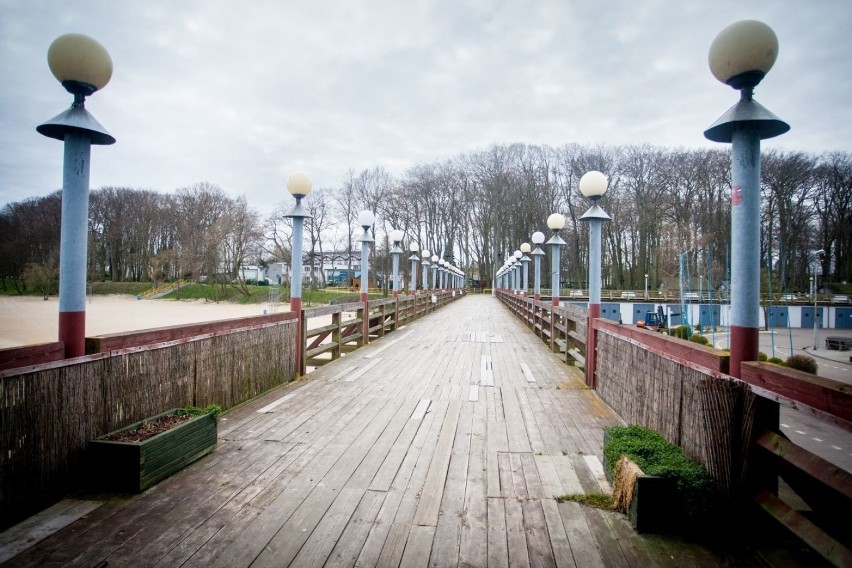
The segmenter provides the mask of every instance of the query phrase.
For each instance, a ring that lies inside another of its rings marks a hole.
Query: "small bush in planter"
[[[816,375],[818,370],[818,366],[815,359],[806,355],[794,355],[787,358],[786,363],[788,367],[812,374]]]
[[[669,333],[671,336],[683,339],[689,339],[692,334],[690,327],[686,325],[679,325],[671,329]]]
[[[669,442],[655,431],[635,425],[624,427],[611,427],[605,429],[604,464],[611,479],[616,464],[623,454],[627,456],[647,475],[673,479],[675,484],[675,494],[673,499],[676,503],[677,514],[682,518],[671,524],[689,531],[699,529],[711,521],[715,490],[714,481],[703,465],[695,463],[684,454],[681,448]]]
[[[771,357],[767,359],[767,363],[771,363],[784,366],[786,362],[782,359],[778,357]]]

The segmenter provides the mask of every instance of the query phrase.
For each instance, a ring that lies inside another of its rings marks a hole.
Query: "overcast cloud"
[[[71,98],[53,78],[46,63],[47,47],[56,36],[69,32],[87,33],[105,45],[115,62],[112,82],[87,101],[87,108],[119,141],[93,149],[91,188],[109,185],[170,191],[202,181],[214,183],[266,214],[285,197],[285,175],[298,168],[311,174],[315,187],[338,185],[347,171],[382,166],[399,176],[414,164],[434,161],[499,143],[568,144],[649,144],[672,147],[709,147],[701,132],[737,100],[736,92],[714,80],[707,66],[707,50],[716,33],[734,21],[750,18],[766,21],[779,36],[780,54],[775,67],[756,91],[756,99],[792,126],[791,132],[764,145],[811,152],[850,150],[852,119],[852,3],[847,0],[779,1],[520,1],[360,0],[356,1],[82,0],[71,2],[36,0],[0,0],[0,204],[47,194],[61,186],[62,144],[37,134],[34,127],[69,107]]]

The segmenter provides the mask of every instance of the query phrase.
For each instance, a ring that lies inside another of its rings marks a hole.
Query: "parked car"
[[[635,292],[626,291],[621,293],[621,298],[624,299],[635,299],[637,296]]]

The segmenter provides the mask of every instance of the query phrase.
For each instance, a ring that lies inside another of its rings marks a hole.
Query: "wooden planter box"
[[[105,487],[125,492],[138,493],[166,478],[213,450],[217,441],[217,424],[213,413],[195,417],[177,426],[141,442],[122,442],[105,440],[113,434],[139,428],[141,421],[117,431],[89,441],[88,449],[91,479],[95,480],[99,488]],[[174,414],[174,409],[147,419],[152,420],[162,416]]]

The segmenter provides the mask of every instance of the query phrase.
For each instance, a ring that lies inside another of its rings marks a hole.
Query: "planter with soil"
[[[183,413],[181,409],[173,409],[93,440],[89,440],[88,451],[91,478],[98,488],[106,488],[126,492],[138,493],[166,478],[213,450],[217,440],[217,424],[215,411],[195,416]]]

